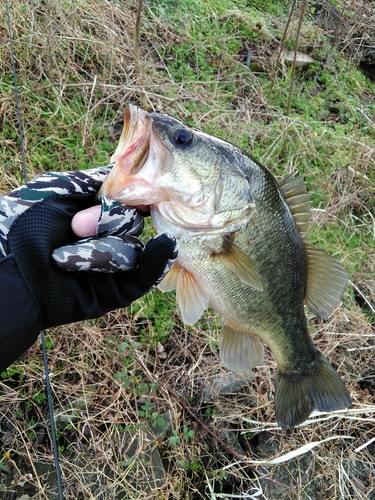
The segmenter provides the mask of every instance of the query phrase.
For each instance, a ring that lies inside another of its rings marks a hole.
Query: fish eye
[[[182,128],[178,128],[180,129],[177,129],[172,132],[171,139],[174,144],[178,146],[188,146],[192,144],[194,137],[192,133],[189,129]]]

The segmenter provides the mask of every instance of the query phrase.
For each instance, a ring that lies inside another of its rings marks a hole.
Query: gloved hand
[[[96,238],[78,240],[71,227],[71,220],[76,213],[96,203],[95,196],[111,167],[104,167],[85,171],[43,174],[0,199],[0,372],[17,359],[34,343],[40,330],[55,326],[100,316],[113,309],[124,307],[154,288],[170,269],[177,255],[177,242],[165,233],[152,239],[145,245],[136,237],[143,229],[143,217],[135,208],[125,207],[109,200],[102,200],[102,213]]]

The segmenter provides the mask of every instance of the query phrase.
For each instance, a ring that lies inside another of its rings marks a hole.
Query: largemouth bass
[[[118,146],[112,158],[115,165],[103,185],[101,194],[129,205],[149,208],[155,229],[175,236],[179,243],[179,256],[174,266],[159,286],[164,291],[174,289],[183,320],[188,325],[194,324],[209,305],[224,317],[219,353],[225,366],[234,371],[250,370],[263,362],[263,342],[268,345],[276,359],[278,367],[275,397],[276,418],[281,427],[290,428],[305,421],[313,410],[331,411],[351,406],[350,396],[343,382],[324,356],[315,348],[309,335],[304,303],[320,318],[327,318],[339,302],[347,283],[347,275],[339,261],[307,242],[306,235],[310,212],[310,201],[302,177],[289,176],[278,184],[269,170],[235,146],[191,127],[165,114],[149,113],[129,104],[125,111],[124,129]]]

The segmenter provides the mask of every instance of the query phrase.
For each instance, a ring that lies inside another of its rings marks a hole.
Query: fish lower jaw
[[[179,242],[180,246],[184,244],[189,245],[189,250],[191,251],[190,245],[195,244],[200,238],[204,238],[205,241],[212,240],[216,240],[220,235],[224,236],[226,232],[211,231],[207,226],[195,226],[187,225],[183,222],[177,222],[174,220],[167,219],[163,217],[155,217],[155,212],[152,206],[151,209],[151,215],[155,229],[159,233],[167,232],[176,238]],[[181,247],[180,252],[181,254]]]
[[[132,181],[128,182],[125,188],[118,192],[116,192],[112,189],[105,190],[104,194],[108,197],[115,200],[128,205],[133,206],[142,210],[141,206],[148,211],[151,205],[160,201],[160,193],[153,191],[151,185],[146,181],[137,179],[134,183]]]
[[[168,232],[172,234],[177,238],[181,238],[188,241],[192,238],[216,239],[237,231],[242,227],[243,221],[236,221],[233,223],[224,223],[219,225],[213,225],[211,216],[192,217],[188,215],[177,213],[169,204],[155,203],[151,209],[151,216],[155,227],[158,232]]]
[[[143,212],[148,212],[150,208],[150,206],[145,204],[141,204],[139,205],[135,205],[135,208],[140,211]]]

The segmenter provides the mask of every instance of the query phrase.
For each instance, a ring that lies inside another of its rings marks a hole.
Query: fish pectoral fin
[[[176,264],[174,264],[170,270],[159,284],[158,283],[158,288],[163,292],[174,290],[177,288],[177,282],[181,269],[181,267]]]
[[[306,189],[306,184],[303,176],[290,174],[279,183],[279,188],[281,189],[284,199],[288,205],[301,235],[304,236],[307,232],[310,215],[311,202],[310,201],[310,194]]]
[[[221,261],[223,265],[237,275],[243,282],[259,291],[263,291],[263,286],[260,274],[257,270],[255,265],[251,259],[235,244],[226,237],[223,240],[222,251],[213,253],[212,257]]]
[[[306,295],[306,303],[312,312],[319,317],[324,319],[328,317],[339,303],[348,282],[348,277],[346,272],[341,263],[336,259],[323,250],[310,244],[306,243],[307,259],[308,265]]]
[[[176,299],[179,306],[183,322],[188,325],[193,325],[200,319],[204,312],[208,308],[209,302],[209,298],[201,288],[192,274],[185,269],[180,268],[180,270],[177,281]]]
[[[220,350],[220,357],[224,365],[229,369],[236,372],[243,372],[255,368],[255,367],[263,364],[264,356],[264,347],[262,341],[257,337],[251,334],[239,331],[232,327],[227,322],[223,326],[221,333]]]
[[[313,367],[309,366],[305,374],[296,372],[288,373],[278,373],[276,381],[275,408],[277,421],[280,426],[286,429],[291,428],[305,421],[314,409],[321,411],[332,411],[350,407],[352,403],[349,393],[344,383],[325,357],[319,352],[319,357],[315,362]]]

